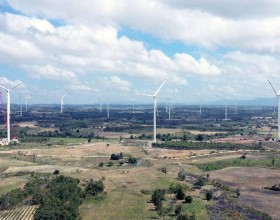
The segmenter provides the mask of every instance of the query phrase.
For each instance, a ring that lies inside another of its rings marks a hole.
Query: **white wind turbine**
[[[107,117],[109,120],[110,114],[110,104],[108,99],[107,104]]]
[[[0,87],[4,89],[7,93],[7,141],[9,145],[10,141],[10,91],[16,88],[17,87],[23,83],[19,83],[18,85],[14,86],[13,87],[9,89],[5,87],[0,85]]]
[[[152,95],[143,94],[143,95],[148,96],[149,96],[153,97],[154,101],[154,112],[153,117],[154,115],[153,119],[154,117],[154,131],[153,138],[153,142],[156,143],[156,123],[157,107],[157,96],[159,92],[165,83],[167,79],[160,85],[160,86],[156,92]]]
[[[59,112],[63,113],[63,112],[64,108],[63,110],[64,104],[64,99],[67,94],[64,94],[61,98],[61,111]]]
[[[218,95],[216,96],[224,100],[225,102],[225,119],[223,120],[229,120],[227,117],[227,99],[225,99],[225,98]]]
[[[22,104],[23,95],[18,91],[17,91],[20,97],[20,115],[22,118],[23,114],[22,115],[23,106],[22,108],[23,102]]]
[[[102,98],[100,97],[99,110],[101,114],[102,111]]]
[[[278,106],[278,130],[277,134],[278,132],[278,136],[277,140],[280,141],[280,108],[279,104],[280,98],[280,90],[277,92],[272,85],[272,84],[268,79],[268,81],[270,84],[274,92],[275,92],[277,104]]]
[[[160,98],[163,99],[168,100],[168,102],[166,102],[166,112],[168,112],[168,118],[170,121],[171,112],[170,114],[171,109],[170,105],[171,107],[171,101],[170,103],[171,98]]]
[[[25,96],[25,110],[27,113],[28,107],[28,102],[27,104],[28,99],[33,98],[30,96]]]

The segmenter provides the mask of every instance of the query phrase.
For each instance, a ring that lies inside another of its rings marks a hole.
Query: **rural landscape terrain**
[[[159,105],[157,119],[157,142],[153,143],[153,108],[148,105],[136,105],[132,110],[132,106],[118,105],[111,107],[109,119],[105,108],[100,112],[99,106],[84,106],[66,105],[63,113],[59,113],[59,106],[43,105],[33,105],[21,116],[17,110],[20,106],[12,105],[12,125],[11,132],[13,140],[8,146],[0,146],[0,219],[112,219],[118,220],[127,219],[194,219],[201,220],[248,219],[252,220],[279,219],[280,189],[280,145],[276,140],[277,121],[273,116],[274,107],[239,106],[237,113],[233,107],[228,109],[228,120],[224,120],[224,106],[203,106],[201,113],[198,106],[171,106],[171,119],[164,103]],[[3,122],[0,135],[6,138],[6,130]]]

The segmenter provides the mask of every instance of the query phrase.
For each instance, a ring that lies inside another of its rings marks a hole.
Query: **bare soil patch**
[[[37,165],[35,166],[14,167],[11,167],[9,168],[5,171],[2,173],[8,173],[6,174],[12,173],[25,172],[48,173],[52,173],[56,170],[59,170],[60,172],[67,173],[72,173],[77,171],[77,170],[81,171],[85,171],[86,169],[79,167],[69,166],[51,165]]]
[[[234,188],[239,188],[241,193],[240,202],[244,205],[250,206],[256,209],[266,212],[274,218],[279,220],[280,212],[279,206],[280,202],[280,192],[277,192],[264,189],[263,187],[269,186],[280,183],[280,174],[279,170],[273,169],[264,168],[246,167],[232,167],[221,170],[215,171],[210,172],[210,178],[218,180]]]
[[[264,141],[264,139],[263,137],[255,136],[237,136],[235,137],[219,138],[215,139],[211,139],[211,141],[218,143],[238,143],[243,144],[254,143],[258,143],[260,141]]]
[[[35,155],[38,157],[46,156],[51,157],[64,157],[69,156],[80,157],[84,156],[105,155],[110,155],[113,153],[119,153],[121,152],[126,153],[130,153],[134,151],[135,151],[135,147],[133,148],[134,147],[121,146],[120,144],[110,143],[110,144],[103,142],[105,143],[94,143],[79,145],[77,145],[69,147],[53,148],[41,149],[21,149],[5,151],[2,151],[2,153],[17,154],[24,155],[28,156]]]

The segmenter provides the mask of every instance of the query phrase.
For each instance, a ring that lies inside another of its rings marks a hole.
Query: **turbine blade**
[[[225,100],[227,100],[225,98],[218,95],[216,95],[217,97],[222,99]]]
[[[277,93],[272,84],[269,80],[268,81],[276,95],[277,97]]]
[[[143,96],[153,97],[155,95],[146,94],[142,93],[138,93]]]
[[[22,84],[23,83],[20,83],[16,85],[10,89],[10,90],[14,89]]]
[[[155,93],[154,96],[158,96],[157,95],[165,83],[167,79],[165,80],[164,81]]]
[[[0,85],[0,87],[7,91],[9,90],[5,87]]]

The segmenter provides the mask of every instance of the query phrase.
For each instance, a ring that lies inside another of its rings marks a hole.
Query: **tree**
[[[193,198],[191,198],[193,197],[189,195],[185,197],[185,202],[188,203],[192,203]]]
[[[167,169],[168,168],[164,167],[160,170],[166,175],[167,171]]]
[[[195,137],[196,141],[201,141],[199,142],[203,141],[204,138],[203,138],[202,134],[198,134],[197,136],[196,134],[196,139]]]
[[[85,189],[85,192],[90,195],[95,196],[104,191],[105,186],[104,185],[102,180],[96,181],[91,180],[88,184]]]
[[[163,210],[162,201],[166,198],[164,197],[165,195],[165,190],[161,189],[156,189],[153,193],[151,198],[151,202],[154,204],[155,208],[155,210],[160,214],[158,215],[162,215]]]

